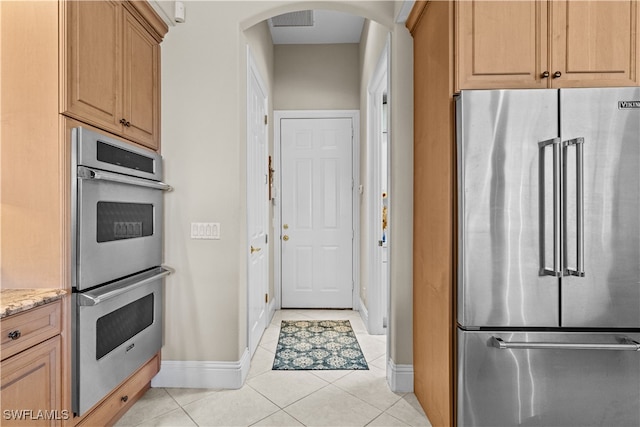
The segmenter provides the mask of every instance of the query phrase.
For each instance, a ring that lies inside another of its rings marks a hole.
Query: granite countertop
[[[2,318],[25,311],[32,308],[46,304],[59,299],[68,292],[61,289],[2,289],[0,292],[0,318]]]

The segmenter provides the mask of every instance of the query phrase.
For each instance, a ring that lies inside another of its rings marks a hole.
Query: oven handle
[[[132,284],[127,284],[131,279],[124,279],[121,281],[108,285],[114,289],[98,295],[91,295],[88,293],[77,293],[77,304],[80,306],[94,306],[144,285],[169,275],[175,272],[175,270],[166,266],[158,267],[159,272],[143,279]]]
[[[125,175],[108,172],[83,166],[78,166],[77,176],[82,179],[90,179],[101,180],[151,188],[166,191],[171,191],[172,187],[166,183],[138,178]]]

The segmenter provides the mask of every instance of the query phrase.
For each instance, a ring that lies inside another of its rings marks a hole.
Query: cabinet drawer
[[[124,412],[138,400],[146,389],[144,388],[159,371],[159,366],[160,362],[158,353],[136,372],[110,394],[89,413],[76,423],[77,426],[111,425],[124,414]]]
[[[3,319],[1,323],[1,346],[2,360],[14,355],[28,348],[59,334],[61,330],[61,301],[59,300]],[[14,336],[13,340],[10,336]]]

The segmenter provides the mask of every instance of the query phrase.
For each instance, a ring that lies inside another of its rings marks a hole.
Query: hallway
[[[312,426],[431,426],[413,393],[394,393],[390,391],[385,377],[386,345],[385,336],[368,335],[358,312],[348,310],[281,310],[276,312],[253,357],[250,371],[243,387],[239,390],[152,388],[120,419],[116,426]],[[280,322],[282,320],[326,320],[349,319],[369,366],[369,371],[271,371],[280,328]]]

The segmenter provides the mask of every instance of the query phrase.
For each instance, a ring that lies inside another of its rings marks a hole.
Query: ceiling
[[[313,25],[300,27],[296,26],[290,26],[274,27],[272,19],[268,20],[269,27],[274,44],[323,44],[346,43],[359,43],[364,23],[364,18],[346,13],[334,11],[320,10],[313,10]]]

